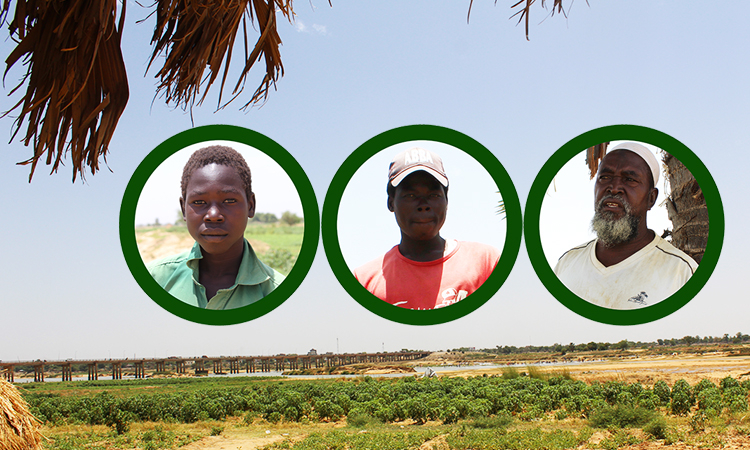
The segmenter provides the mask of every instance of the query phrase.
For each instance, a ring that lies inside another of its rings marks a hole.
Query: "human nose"
[[[606,189],[609,192],[614,194],[623,192],[623,185],[621,176],[611,176],[608,185]]]
[[[430,206],[428,202],[426,197],[420,196],[418,199],[417,210],[421,212],[424,211],[428,211],[430,210]]]
[[[204,221],[209,221],[213,222],[216,221],[220,222],[224,220],[223,214],[222,214],[218,205],[214,203],[210,205],[204,216]]]

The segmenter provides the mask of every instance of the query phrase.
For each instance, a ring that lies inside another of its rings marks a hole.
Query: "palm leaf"
[[[157,22],[152,40],[154,47],[149,65],[160,55],[165,54],[164,64],[155,76],[159,79],[157,94],[161,93],[167,103],[186,108],[202,104],[210,87],[222,72],[217,109],[223,108],[240,95],[249,72],[257,60],[264,59],[267,71],[260,84],[244,107],[263,102],[267,99],[268,91],[284,73],[279,48],[281,41],[276,28],[276,10],[280,11],[290,22],[293,18],[292,0],[158,0],[157,5]],[[232,98],[222,105],[222,96],[231,61],[231,54],[240,25],[242,24],[245,49],[245,64],[232,92]],[[252,50],[248,49],[247,24],[248,17],[251,23],[257,23],[260,35]]]
[[[12,141],[27,121],[26,133],[21,138],[25,145],[33,147],[33,156],[19,164],[31,164],[29,182],[40,159],[45,158],[46,164],[52,166],[51,173],[57,171],[65,154],[70,154],[74,181],[79,173],[83,178],[87,166],[93,175],[98,170],[100,157],[105,160],[109,143],[128,99],[127,77],[120,47],[120,41],[124,17],[124,5],[117,20],[117,0],[102,0],[95,2],[80,0],[18,0],[15,5],[14,16],[9,25],[10,35],[18,44],[7,58],[5,75],[20,60],[26,67],[26,72],[17,86],[11,90],[11,95],[26,84],[26,91],[22,99],[2,117],[17,111]],[[4,20],[10,9],[10,1],[4,0],[1,16]]]

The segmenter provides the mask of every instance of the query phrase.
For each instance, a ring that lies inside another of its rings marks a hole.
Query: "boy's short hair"
[[[251,174],[250,169],[242,155],[234,149],[226,146],[215,145],[202,148],[193,153],[184,167],[181,182],[181,188],[182,198],[186,199],[186,190],[194,171],[212,163],[226,166],[234,168],[237,172],[244,185],[247,198],[250,199],[252,195],[251,182]]]

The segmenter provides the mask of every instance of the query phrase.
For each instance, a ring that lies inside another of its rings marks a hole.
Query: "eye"
[[[609,181],[612,177],[609,175],[600,175],[598,178],[599,181]]]
[[[237,203],[237,200],[235,199],[228,199],[224,200],[224,203],[227,203],[232,204]]]
[[[193,200],[191,203],[195,205],[201,205],[205,204],[205,201],[203,200]]]

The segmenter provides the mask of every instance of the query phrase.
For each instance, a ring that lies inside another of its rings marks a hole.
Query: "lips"
[[[627,213],[629,209],[629,204],[623,199],[619,197],[615,196],[608,196],[601,199],[598,204],[598,209],[601,211],[605,210],[614,211],[625,210]]]
[[[227,231],[221,230],[205,230],[200,233],[201,236],[208,239],[212,239],[224,237],[228,235]]]

